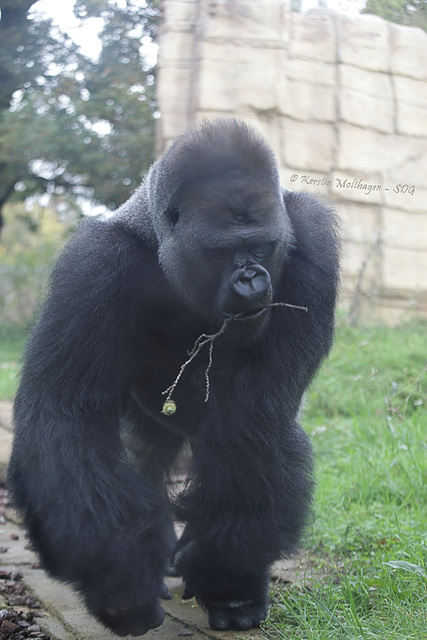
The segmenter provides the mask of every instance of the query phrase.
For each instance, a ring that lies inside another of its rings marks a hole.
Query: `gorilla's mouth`
[[[267,307],[263,307],[258,309],[246,312],[234,313],[236,314],[228,313],[224,313],[225,317],[232,318],[237,321],[249,321],[257,319],[264,315],[267,311]]]

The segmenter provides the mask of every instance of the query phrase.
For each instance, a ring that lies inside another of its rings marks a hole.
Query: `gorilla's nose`
[[[272,293],[271,280],[268,271],[262,266],[258,264],[251,264],[235,269],[231,277],[230,284],[230,291],[237,297],[240,304],[237,306],[242,307],[239,311],[245,311],[260,308],[268,304],[271,299]]]

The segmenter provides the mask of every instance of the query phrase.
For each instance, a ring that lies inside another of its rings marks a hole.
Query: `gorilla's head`
[[[256,132],[244,124],[231,120],[219,120],[203,125],[179,138],[153,166],[146,181],[153,226],[157,237],[159,260],[166,277],[180,296],[192,310],[215,326],[220,325],[227,315],[239,314],[239,321],[256,330],[261,324],[265,314],[265,306],[272,300],[274,285],[281,271],[292,239],[292,229],[285,209],[276,161],[271,150]]]

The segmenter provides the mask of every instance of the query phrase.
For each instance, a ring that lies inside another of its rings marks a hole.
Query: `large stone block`
[[[384,203],[388,208],[401,210],[410,213],[427,213],[427,188],[422,188],[412,183],[404,183],[398,182],[393,184],[388,182],[384,190]]]
[[[160,38],[159,45],[158,64],[160,68],[164,64],[169,66],[174,63],[184,63],[191,60],[193,64],[192,34],[184,31],[172,31],[166,34],[162,34]]]
[[[379,207],[371,204],[365,205],[346,202],[340,202],[335,206],[341,220],[342,235],[345,242],[349,242],[358,245],[368,246],[375,242],[381,227],[381,216]]]
[[[394,83],[396,98],[399,102],[402,102],[427,109],[427,82],[397,75],[392,77]]]
[[[205,37],[230,39],[234,41],[243,37],[246,41],[255,40],[271,41],[283,39],[283,27],[285,8],[282,0],[232,0],[199,0],[199,6],[200,16],[199,27]]]
[[[339,83],[342,87],[358,92],[364,96],[373,96],[388,101],[394,100],[394,95],[391,76],[387,73],[358,68],[357,66],[346,64],[338,64]]]
[[[305,82],[311,82],[315,81],[317,85],[325,85],[329,87],[335,87],[336,83],[337,68],[335,64],[322,62],[313,59],[313,60],[286,57],[283,61],[283,71],[287,78],[294,80],[299,80]]]
[[[383,225],[382,239],[385,246],[410,250],[427,252],[427,210],[425,214],[415,214],[402,211],[384,208],[382,212],[383,221]],[[425,288],[427,288],[427,270],[424,279]]]
[[[278,73],[281,70],[283,62],[284,47],[278,43],[271,43],[267,46],[262,43],[251,43],[233,40],[226,41],[211,39],[203,37],[199,39],[197,49],[197,59],[206,60],[213,62],[225,62],[230,66],[237,64],[246,64],[250,69],[254,66],[264,65],[267,67],[274,67]]]
[[[284,97],[280,101],[280,110],[283,114],[299,120],[308,121],[319,121],[334,122],[336,118],[335,93],[334,88],[319,84],[293,80],[288,79],[282,83],[286,88]]]
[[[339,117],[346,122],[360,126],[374,129],[382,132],[391,133],[394,129],[394,98],[392,80],[389,74],[370,71],[342,63],[338,68],[340,86],[338,90],[339,94]]]
[[[198,0],[167,0],[162,3],[163,19],[161,28],[174,29],[182,29],[187,30],[190,23],[194,24],[197,18]]]
[[[413,292],[402,291],[391,291],[381,290],[381,296],[374,295],[372,303],[362,306],[360,317],[361,322],[365,324],[380,323],[384,323],[389,326],[396,326],[402,323],[409,322],[420,318],[423,312],[425,317],[427,310],[427,305],[420,295]]]
[[[191,68],[182,66],[164,66],[160,68],[158,73],[157,94],[158,103],[161,113],[188,113],[191,107],[191,101],[193,77]]]
[[[375,71],[388,72],[390,65],[390,51],[389,46],[388,23],[379,17],[371,15],[363,15],[352,17],[337,13],[338,43],[338,58],[340,62]]]
[[[229,111],[227,110],[236,110],[242,105],[250,105],[253,109],[262,111],[278,109],[278,100],[277,89],[279,81],[279,69],[277,65],[267,63],[274,58],[274,51],[261,52],[257,56],[255,51],[250,50],[246,59],[245,51],[238,47],[229,46],[228,50],[232,58],[223,61],[217,60],[201,59],[199,66],[197,101],[197,108],[204,110],[209,109]],[[233,65],[228,61],[233,58]]]
[[[327,175],[334,163],[335,138],[333,129],[329,124],[306,122],[299,122],[286,118],[282,118],[281,122],[282,130],[282,157],[284,165],[297,170],[312,171]]]
[[[394,130],[394,105],[392,101],[363,93],[356,88],[354,89],[342,88],[339,92],[339,114],[341,119],[345,122],[365,128],[370,128],[385,133],[392,133]]]
[[[334,171],[332,175],[331,186],[331,193],[338,201],[342,200],[350,202],[358,202],[366,204],[381,204],[384,200],[384,188],[381,176],[377,174],[365,175],[354,173],[349,173],[338,171]]]
[[[342,254],[342,273],[343,271],[342,284],[343,288],[348,292],[353,291],[358,280],[362,277],[361,283],[361,287],[363,291],[378,289],[380,285],[380,251],[379,246],[371,244],[360,244],[349,241],[344,243]]]
[[[333,13],[328,11],[320,11],[316,12],[312,12],[307,16],[294,12],[288,13],[288,19],[287,30],[289,35],[288,46],[289,56],[295,58],[311,60],[315,60],[328,63],[334,63],[336,60],[336,33],[334,23]]]
[[[401,101],[397,106],[397,133],[409,136],[425,137],[427,145],[427,111],[426,107],[423,107],[411,105]]]
[[[393,74],[397,74],[425,81],[427,80],[427,33],[422,29],[411,27],[407,27],[390,23],[389,27],[390,31],[390,69]]]
[[[338,125],[339,131],[338,158],[337,166],[341,171],[356,172],[366,176],[375,175],[393,165],[396,161],[393,144],[397,137],[343,123]]]
[[[427,140],[422,138],[409,137],[401,135],[393,137],[390,147],[390,151],[392,162],[387,163],[385,170],[386,181],[391,189],[400,184],[414,185],[425,189],[427,185],[426,158],[427,156]]]
[[[401,289],[410,292],[421,292],[427,290],[427,252],[384,246],[382,250],[383,262],[382,266],[383,274],[383,284],[386,288],[393,289]]]

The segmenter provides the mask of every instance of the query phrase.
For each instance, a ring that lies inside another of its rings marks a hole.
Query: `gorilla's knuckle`
[[[221,604],[212,605],[208,608],[209,614],[209,623],[212,629],[217,630],[249,630],[250,628],[259,626],[265,615],[260,616],[255,605],[250,601],[227,601]]]

